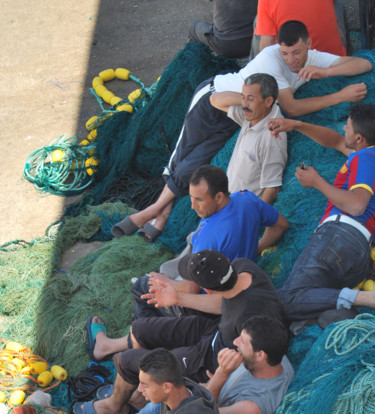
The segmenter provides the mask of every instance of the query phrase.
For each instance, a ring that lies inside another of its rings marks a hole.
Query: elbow
[[[285,113],[287,114],[288,118],[294,118],[303,115],[298,109],[297,105],[295,106],[289,106],[288,108],[284,107],[282,108]]]
[[[353,207],[349,213],[351,215],[355,217],[361,216],[365,212],[366,208],[366,206],[364,207],[361,205],[357,205],[359,206],[353,206]]]
[[[215,93],[211,94],[210,99],[209,97],[211,105],[216,108],[217,108],[217,97],[216,95],[218,94]]]
[[[364,72],[368,72],[372,70],[373,68],[373,66],[371,62],[367,60],[364,61],[366,61],[365,68]]]

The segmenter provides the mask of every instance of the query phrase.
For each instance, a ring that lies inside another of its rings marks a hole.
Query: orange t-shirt
[[[336,20],[336,16],[333,4],[335,0],[259,0],[258,4],[257,19],[255,34],[262,35],[276,36],[281,25],[287,21],[292,20],[298,20],[305,24],[312,39],[312,48],[321,51],[341,56],[346,56],[346,51],[341,41],[340,34]]]

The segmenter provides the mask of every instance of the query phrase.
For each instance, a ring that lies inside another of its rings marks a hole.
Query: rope
[[[65,135],[61,135],[48,145],[32,152],[28,157],[26,161],[23,173],[24,177],[35,185],[39,191],[48,192],[56,195],[63,196],[76,195],[89,186],[92,182],[93,178],[88,176],[85,167],[85,163],[90,157],[89,152],[95,148],[93,143],[83,146],[76,144],[78,138],[74,137],[67,138]]]
[[[337,325],[330,333],[326,341],[325,348],[327,350],[333,349],[336,355],[345,355],[352,352],[370,339],[375,333],[374,317],[370,314],[360,314],[353,320],[348,320]]]

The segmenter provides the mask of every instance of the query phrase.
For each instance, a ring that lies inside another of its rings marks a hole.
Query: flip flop
[[[93,404],[96,400],[97,399],[92,400],[87,402],[79,402],[73,405],[73,413],[76,414],[97,414],[96,410],[94,409]],[[83,405],[83,409],[82,407]]]
[[[131,220],[130,216],[127,216],[121,221],[117,223],[111,228],[111,232],[114,237],[118,238],[131,235],[136,232],[140,228]]]
[[[100,360],[96,359],[93,353],[94,348],[95,346],[97,333],[102,331],[106,334],[107,333],[105,325],[103,323],[93,322],[92,321],[92,320],[94,316],[91,316],[87,321],[86,325],[87,335],[88,333],[89,348],[89,352],[91,360],[96,362],[100,362]]]
[[[152,242],[163,232],[148,222],[144,224],[142,228],[137,231],[138,235],[139,235],[147,241],[151,243]]]
[[[113,384],[108,384],[99,388],[96,393],[96,399],[98,400],[102,400],[108,398],[112,395],[113,391]]]

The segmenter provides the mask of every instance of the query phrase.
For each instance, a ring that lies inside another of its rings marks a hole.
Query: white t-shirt
[[[279,45],[275,44],[266,48],[237,73],[230,73],[223,75],[217,75],[214,79],[214,84],[216,92],[231,91],[241,93],[244,80],[249,76],[256,73],[265,73],[273,76],[276,80],[280,91],[281,89],[291,88],[293,94],[305,81],[301,79],[297,81],[297,73],[291,72],[289,68],[283,60],[279,49]],[[305,66],[312,65],[324,68],[330,67],[339,56],[324,52],[320,52],[314,49],[308,51],[308,57]]]

